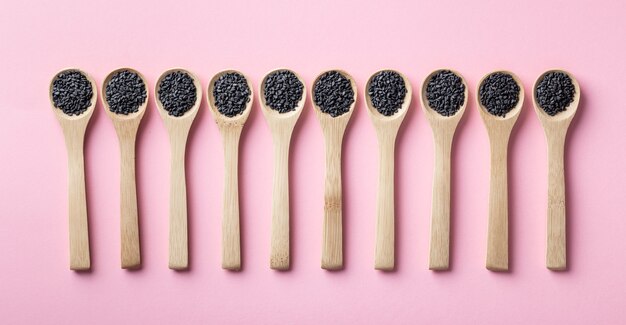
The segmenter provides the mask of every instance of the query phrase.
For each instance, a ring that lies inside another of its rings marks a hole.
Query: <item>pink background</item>
[[[626,320],[626,270],[625,151],[626,1],[384,1],[259,1],[247,3],[232,1],[57,1],[4,1],[0,15],[0,150],[0,324],[113,324],[117,323],[190,324],[196,323],[365,324],[397,323],[484,324],[624,324]],[[231,67],[245,72],[256,86],[266,71],[282,66],[296,70],[309,84],[319,72],[334,67],[345,69],[357,79],[360,100],[344,141],[345,271],[331,273],[320,269],[324,173],[323,137],[309,101],[294,134],[291,153],[292,271],[280,273],[269,269],[272,168],[271,135],[256,102],[242,139],[240,175],[244,269],[238,274],[220,269],[223,162],[221,138],[204,101],[191,133],[187,157],[191,271],[178,273],[167,268],[169,142],[152,97],[137,142],[137,174],[144,269],[130,273],[119,268],[119,153],[114,128],[99,104],[86,139],[86,169],[93,272],[79,274],[68,270],[66,151],[62,134],[48,104],[48,83],[57,70],[70,66],[82,67],[100,83],[108,72],[123,65],[136,68],[147,77],[151,90],[159,73],[173,66],[184,66],[199,75],[204,86],[216,71]],[[511,274],[497,274],[485,270],[489,161],[488,138],[474,103],[476,83],[488,71],[504,67],[520,75],[528,95],[536,76],[551,67],[563,67],[578,77],[583,93],[582,105],[571,130],[567,151],[569,246],[570,271],[555,274],[545,268],[546,148],[543,132],[528,97],[510,144]],[[425,76],[435,68],[450,67],[462,72],[471,87],[470,104],[456,137],[454,153],[452,271],[437,273],[427,270],[433,151],[431,131],[415,97],[397,143],[397,272],[381,273],[373,269],[378,152],[375,132],[362,103],[363,85],[372,72],[387,66],[406,73],[416,90]]]

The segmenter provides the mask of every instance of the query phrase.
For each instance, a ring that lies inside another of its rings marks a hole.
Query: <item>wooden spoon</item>
[[[185,160],[186,143],[191,126],[200,106],[202,95],[202,88],[200,83],[195,75],[188,71],[180,68],[174,68],[164,72],[159,78],[155,85],[155,95],[158,110],[168,131],[171,148],[171,172],[170,195],[170,212],[169,255],[169,268],[176,270],[185,270],[188,266],[188,232]],[[168,114],[159,98],[158,93],[159,87],[163,78],[169,74],[176,71],[184,72],[188,74],[193,80],[196,90],[196,103],[183,116],[177,117]]]
[[[432,128],[435,147],[435,154],[431,224],[431,236],[429,270],[449,270],[450,224],[450,187],[451,153],[453,140],[456,128],[464,113],[467,105],[469,89],[466,82],[460,73],[450,69],[440,69],[433,72],[426,77],[422,85],[421,98],[422,108]],[[451,116],[443,116],[429,106],[427,95],[427,87],[432,77],[444,70],[451,71],[460,78],[465,88],[465,100],[455,114]]]
[[[324,133],[326,150],[326,178],[325,182],[323,234],[322,257],[321,268],[329,270],[338,270],[343,268],[343,240],[342,217],[342,177],[341,175],[342,145],[344,133],[355,107],[357,96],[357,88],[354,80],[347,72],[340,70],[330,70],[338,72],[350,81],[352,89],[354,93],[354,101],[347,112],[342,115],[335,117],[321,111],[318,105],[313,100],[313,106]],[[313,83],[312,88],[312,93],[314,93],[315,85],[318,81],[327,71],[320,74]]]
[[[274,144],[274,161],[275,165],[274,169],[273,192],[272,221],[270,267],[277,270],[288,270],[290,266],[289,227],[289,149],[292,133],[296,123],[303,109],[306,99],[306,87],[303,87],[302,97],[296,106],[294,111],[287,112],[282,114],[268,106],[265,99],[264,94],[265,85],[267,77],[274,72],[287,69],[277,69],[272,71],[268,72],[259,85],[259,94],[261,105],[261,109],[271,130]],[[304,86],[305,84],[301,77],[292,71]]]
[[[87,126],[95,108],[97,100],[97,87],[95,82],[88,74],[81,70],[74,68],[69,68],[58,72],[50,83],[49,95],[54,113],[62,128],[68,153],[68,157],[69,221],[70,265],[70,270],[82,271],[90,269],[90,253],[85,185],[84,164],[84,139]],[[82,114],[71,116],[65,114],[62,110],[55,107],[52,95],[53,83],[60,74],[68,71],[77,71],[83,74],[91,84],[93,95],[89,106]]]
[[[121,160],[120,189],[121,197],[120,195],[121,212],[120,216],[121,236],[121,267],[125,269],[139,268],[141,264],[140,244],[139,233],[136,189],[135,168],[135,146],[137,131],[147,106],[148,102],[149,92],[147,86],[146,79],[136,70],[129,68],[121,68],[113,71],[106,77],[102,85],[102,102],[106,113],[113,123],[119,140]],[[111,111],[109,104],[106,99],[106,88],[112,77],[122,71],[129,71],[138,75],[146,86],[146,99],[143,104],[138,107],[138,111],[127,115],[117,114]]]
[[[576,79],[569,72],[555,69],[544,72],[536,81],[533,88],[533,101],[536,113],[544,129],[548,147],[548,204],[547,227],[547,248],[546,265],[549,270],[565,270],[567,266],[566,259],[566,211],[564,161],[565,142],[568,128],[577,110],[580,99],[580,88]],[[536,88],[545,75],[551,72],[562,72],[570,77],[575,88],[575,96],[573,102],[569,104],[566,110],[554,116],[549,115],[539,106],[535,97]]]
[[[524,100],[524,92],[523,85],[518,77],[511,72],[502,70],[492,72],[484,76],[477,85],[477,95],[485,78],[494,73],[499,72],[511,75],[520,88],[519,100],[516,106],[503,117],[490,114],[480,101],[480,95],[476,96],[477,105],[490,139],[491,163],[488,238],[486,268],[493,271],[508,271],[508,183],[507,160],[508,144],[511,132],[520,114]]]
[[[225,188],[224,201],[222,224],[222,268],[230,270],[241,270],[240,235],[239,198],[238,179],[238,162],[239,144],[241,133],[250,113],[253,101],[253,89],[248,77],[245,77],[250,91],[250,99],[242,113],[233,117],[229,117],[220,113],[215,104],[215,99],[213,93],[215,83],[219,78],[228,73],[244,74],[235,70],[225,70],[218,73],[210,80],[207,92],[207,99],[210,110],[222,135],[223,139],[225,166],[225,179],[224,184]]]
[[[375,257],[375,269],[387,271],[393,270],[395,266],[395,189],[394,181],[395,153],[395,143],[398,131],[411,103],[412,95],[412,89],[409,81],[403,74],[396,72],[403,78],[405,85],[407,91],[401,108],[393,116],[386,116],[381,114],[373,105],[368,91],[372,78],[385,69],[375,73],[369,78],[365,87],[365,98],[369,114],[376,130],[379,144],[380,162],[379,187],[377,199],[377,227]]]

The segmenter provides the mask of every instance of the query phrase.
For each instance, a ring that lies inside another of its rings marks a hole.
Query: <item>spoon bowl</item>
[[[123,67],[114,70],[109,73],[105,78],[103,82],[101,91],[102,95],[102,102],[106,113],[114,122],[119,121],[120,124],[126,121],[141,119],[145,113],[146,109],[148,105],[149,91],[146,79],[140,72],[134,69],[127,67]],[[127,115],[121,114],[117,114],[111,111],[108,101],[106,99],[106,87],[109,83],[111,79],[118,73],[123,71],[128,71],[137,74],[144,84],[146,88],[146,99],[143,104],[140,105],[137,112],[130,113]]]
[[[580,100],[580,87],[578,82],[572,74],[564,70],[560,69],[552,69],[543,73],[538,77],[533,86],[532,98],[535,110],[539,118],[542,123],[552,123],[564,121],[571,120],[575,115],[578,109],[579,104]],[[540,106],[537,101],[536,94],[535,90],[536,90],[538,85],[548,73],[552,73],[553,72],[558,72],[563,73],[571,79],[575,89],[574,97],[572,103],[570,103],[566,110],[559,113],[553,116],[547,114]]]
[[[198,77],[189,71],[181,68],[172,68],[162,73],[155,85],[155,94],[157,109],[167,127],[182,126],[187,124],[191,125],[200,107],[202,95],[202,87]],[[168,75],[174,72],[180,72],[187,73],[192,78],[196,91],[196,102],[190,109],[181,116],[177,117],[170,115],[163,105],[159,97],[158,92],[162,80]]]
[[[350,106],[347,112],[343,114],[336,117],[333,117],[329,114],[324,113],[314,100],[312,100],[312,105],[320,122],[324,121],[328,122],[329,121],[337,122],[343,124],[347,124],[351,117],[353,113],[356,106],[357,96],[357,86],[355,81],[353,77],[344,70],[336,69],[330,69],[319,74],[314,80],[312,84],[312,88],[311,92],[314,96],[314,88],[317,83],[322,76],[328,72],[335,71],[339,73],[344,77],[350,81],[351,87],[354,94],[354,102]]]
[[[282,120],[284,121],[289,120],[297,120],[303,110],[306,99],[306,87],[303,87],[302,97],[296,106],[294,110],[289,112],[281,113],[273,109],[268,106],[264,95],[265,91],[265,87],[267,79],[272,73],[285,70],[290,72],[294,74],[298,79],[304,86],[304,82],[300,75],[293,71],[285,68],[280,68],[269,71],[262,80],[259,86],[259,97],[261,105],[261,109],[264,115],[270,124],[280,123],[277,121]]]
[[[479,111],[487,130],[490,141],[491,163],[489,209],[488,238],[486,268],[492,271],[509,271],[508,206],[508,145],[511,132],[520,114],[524,100],[524,88],[519,78],[511,72],[503,70],[498,70],[485,75],[478,84],[476,100]],[[503,117],[490,114],[480,101],[480,87],[487,77],[498,72],[510,75],[519,87],[519,99],[514,108]]]
[[[568,128],[578,109],[580,98],[580,88],[579,84],[572,74],[560,69],[553,69],[545,72],[538,77],[533,87],[533,102],[536,113],[544,129],[548,150],[548,196],[547,219],[547,236],[546,267],[551,270],[560,271],[567,269],[566,238],[566,196],[564,164],[565,144]],[[571,79],[575,91],[573,101],[567,106],[566,110],[558,113],[554,117],[547,114],[540,106],[536,97],[536,89],[547,73],[560,72],[566,74]]]
[[[68,153],[68,192],[69,204],[68,208],[69,222],[70,270],[83,271],[90,269],[90,255],[88,221],[85,186],[84,163],[84,142],[85,132],[96,105],[97,99],[97,87],[93,78],[83,71],[75,68],[70,68],[58,71],[50,82],[49,97],[53,111],[62,128]],[[53,96],[53,83],[62,72],[77,71],[84,75],[91,85],[93,94],[87,109],[79,115],[69,116],[60,109],[55,107]]]
[[[187,269],[189,264],[188,257],[188,230],[185,162],[186,143],[191,126],[198,112],[202,97],[202,88],[198,78],[189,71],[179,68],[174,68],[166,71],[159,77],[155,85],[155,94],[158,111],[168,131],[171,148],[171,170],[170,193],[170,205],[169,209],[170,221],[169,248],[169,268],[176,270],[182,270]],[[171,116],[164,107],[159,97],[159,88],[163,79],[172,72],[183,72],[190,76],[196,89],[196,99],[194,105],[180,117]]]
[[[328,72],[335,71],[339,73],[349,81],[353,92],[353,102],[349,107],[347,112],[341,115],[334,117],[329,114],[323,112],[314,100],[312,101],[314,110],[319,121],[325,138],[326,155],[326,171],[324,205],[322,257],[321,268],[329,270],[338,270],[343,268],[343,250],[342,183],[341,168],[342,144],[345,131],[356,106],[357,96],[358,93],[356,83],[352,77],[347,72],[337,69],[333,69],[321,73],[313,82],[311,92],[315,99],[315,86],[322,76]]]
[[[136,183],[135,170],[135,149],[136,137],[139,126],[148,105],[149,91],[145,77],[139,72],[131,68],[125,67],[114,70],[108,74],[102,85],[102,101],[104,109],[107,115],[112,121],[116,131],[120,146],[121,167],[120,178],[120,203],[121,207],[120,214],[121,240],[121,267],[125,269],[130,269],[139,268],[141,264],[138,212],[137,205]],[[146,99],[138,108],[137,112],[130,113],[127,115],[112,112],[106,94],[106,88],[113,77],[123,71],[128,71],[136,74],[144,84],[146,93]]]
[[[209,108],[222,135],[223,141],[225,165],[224,198],[224,202],[222,222],[222,268],[235,271],[241,270],[240,231],[239,198],[238,181],[238,163],[239,143],[242,130],[248,118],[251,111],[254,97],[253,90],[250,79],[240,72],[235,70],[225,70],[218,73],[210,80],[206,95]],[[215,83],[219,78],[228,73],[236,73],[245,77],[250,94],[249,100],[241,114],[229,117],[219,112],[213,92],[214,91]]]
[[[49,99],[54,113],[57,119],[62,123],[78,121],[88,122],[92,115],[95,109],[97,101],[98,96],[97,91],[97,86],[94,79],[92,77],[82,70],[77,68],[66,68],[57,72],[54,76],[50,83],[49,90]],[[68,115],[64,113],[61,109],[56,108],[53,99],[53,82],[57,79],[59,75],[65,72],[71,72],[76,71],[84,75],[90,83],[92,88],[93,94],[90,104],[86,110],[79,115]]]
[[[444,69],[439,69],[432,72],[426,77],[422,85],[420,100],[421,101],[422,109],[432,127],[434,121],[437,122],[436,126],[445,124],[446,126],[453,123],[457,125],[465,112],[467,106],[469,93],[469,88],[465,79],[459,72],[449,68],[442,68]],[[427,86],[433,77],[443,71],[449,71],[453,73],[461,79],[461,81],[465,88],[464,94],[465,98],[458,111],[453,116],[443,116],[430,107],[427,97]]]
[[[365,86],[365,98],[367,110],[377,130],[380,126],[385,125],[388,127],[399,127],[406,115],[411,102],[412,94],[412,88],[408,79],[405,75],[397,71],[389,69],[383,69],[374,73],[368,80]],[[390,116],[386,116],[380,113],[374,106],[371,101],[371,98],[368,90],[370,87],[371,82],[374,76],[383,71],[392,71],[398,73],[403,79],[406,89],[406,93],[404,102],[396,113]]]
[[[249,78],[239,71],[231,69],[229,69],[218,72],[209,82],[206,96],[209,108],[216,122],[220,128],[229,125],[237,126],[242,125],[246,122],[250,114],[252,108],[254,96],[253,92],[253,88]],[[215,98],[213,94],[215,83],[219,78],[228,73],[236,73],[245,77],[250,93],[250,101],[248,101],[242,113],[233,117],[229,117],[220,113],[215,103]]]
[[[422,85],[420,98],[422,109],[432,129],[435,149],[435,156],[432,199],[431,224],[431,238],[429,264],[429,270],[449,270],[450,230],[450,194],[451,156],[453,140],[456,129],[467,107],[469,93],[469,89],[465,80],[461,74],[451,69],[446,68],[433,71],[425,79]],[[460,78],[465,89],[464,94],[464,101],[452,116],[443,116],[431,107],[428,100],[427,88],[432,78],[439,73],[444,71],[450,71]]]
[[[524,100],[523,100],[525,95],[524,92],[523,84],[517,75],[509,71],[505,70],[497,70],[487,74],[481,78],[478,84],[477,89],[477,95],[476,99],[480,114],[484,122],[490,124],[488,128],[492,127],[494,123],[501,122],[508,122],[499,124],[512,127],[518,118],[522,108]],[[518,103],[507,113],[505,117],[497,116],[490,113],[489,112],[480,101],[480,97],[479,90],[486,78],[495,73],[502,73],[510,75],[513,79],[518,85],[520,89]]]
[[[365,87],[365,98],[367,109],[376,130],[379,146],[379,184],[377,200],[377,216],[375,262],[375,270],[390,271],[395,268],[395,185],[394,181],[395,175],[395,143],[398,131],[411,103],[412,95],[412,90],[409,79],[398,71],[387,69],[375,72],[368,80]],[[383,71],[392,71],[400,75],[404,82],[406,89],[403,103],[397,112],[390,116],[383,115],[373,105],[369,92],[370,85],[373,78]]]
[[[289,225],[290,221],[289,208],[289,150],[292,133],[296,123],[303,110],[306,99],[306,88],[303,79],[296,72],[291,71],[299,80],[303,86],[302,94],[301,98],[297,104],[294,111],[280,113],[268,106],[265,97],[265,86],[268,76],[275,72],[289,69],[278,69],[268,72],[259,85],[259,93],[261,109],[271,130],[274,146],[274,168],[273,191],[272,220],[271,248],[270,259],[270,268],[277,270],[288,270],[290,267],[290,234]]]

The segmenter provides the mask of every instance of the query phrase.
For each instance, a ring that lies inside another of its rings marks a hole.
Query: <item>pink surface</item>
[[[0,150],[0,324],[169,324],[230,323],[331,324],[431,323],[448,324],[624,324],[626,320],[625,196],[624,79],[626,72],[626,1],[463,1],[385,1],[310,1],[217,2],[143,1],[61,1],[5,1],[0,12]],[[271,135],[256,102],[242,140],[240,175],[244,269],[238,274],[220,269],[223,162],[221,138],[204,102],[191,134],[187,158],[191,271],[177,273],[167,268],[169,143],[152,98],[138,138],[137,169],[144,269],[130,273],[119,268],[119,153],[114,128],[99,104],[86,139],[86,167],[93,272],[79,274],[68,270],[66,151],[61,130],[48,104],[47,84],[57,70],[69,66],[82,67],[100,83],[108,72],[121,66],[133,66],[147,77],[151,89],[159,73],[173,66],[183,66],[198,74],[205,85],[215,72],[231,66],[249,75],[256,87],[266,71],[282,66],[294,69],[309,83],[322,70],[337,66],[354,75],[359,86],[359,102],[344,143],[345,271],[331,273],[320,269],[324,168],[324,151],[321,131],[309,102],[293,137],[291,159],[292,271],[282,273],[269,270],[272,163]],[[571,130],[567,151],[569,242],[569,272],[553,273],[544,268],[547,171],[545,138],[528,97],[510,145],[511,274],[497,274],[485,270],[489,161],[488,138],[476,108],[474,94],[478,78],[492,70],[505,67],[519,75],[529,95],[536,76],[551,67],[563,67],[578,77],[583,93],[582,106]],[[362,103],[363,85],[371,73],[386,66],[406,73],[416,90],[430,70],[448,66],[462,72],[471,87],[471,103],[458,132],[454,150],[452,271],[437,273],[427,270],[433,151],[431,131],[415,97],[397,143],[397,272],[382,273],[373,269],[378,152],[375,132]]]

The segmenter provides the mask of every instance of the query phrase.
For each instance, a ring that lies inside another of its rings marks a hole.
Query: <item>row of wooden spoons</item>
[[[507,152],[509,136],[523,106],[524,92],[521,81],[511,72],[501,71],[512,76],[520,87],[519,102],[505,118],[490,114],[477,99],[480,114],[488,131],[491,147],[491,172],[487,258],[486,268],[497,271],[508,271],[508,227]],[[449,269],[450,206],[450,176],[451,150],[455,130],[467,107],[468,87],[461,75],[457,72],[465,87],[465,101],[453,116],[444,116],[429,107],[426,97],[426,84],[441,69],[426,77],[421,90],[421,106],[432,128],[435,144],[435,160],[429,269],[444,270]],[[202,96],[202,87],[197,77],[184,69],[176,68],[164,72],[155,84],[157,88],[163,77],[172,72],[181,71],[192,77],[196,90],[196,100],[192,108],[179,117],[169,115],[156,95],[157,109],[169,133],[171,156],[169,267],[178,270],[188,268],[187,213],[185,165],[185,148],[190,128],[199,109]],[[274,176],[270,267],[279,270],[289,270],[289,146],[292,132],[306,103],[306,87],[294,111],[282,113],[268,107],[263,95],[267,74],[259,86],[260,106],[271,130],[274,144]],[[378,194],[375,269],[391,270],[395,267],[394,194],[394,152],[396,136],[411,103],[412,92],[410,83],[404,75],[398,73],[403,79],[407,90],[402,107],[393,115],[387,117],[374,108],[369,93],[365,92],[366,107],[377,132],[380,150],[380,170]],[[313,100],[313,106],[324,133],[326,146],[326,174],[322,258],[322,268],[332,270],[343,269],[343,251],[341,161],[343,135],[355,107],[358,89],[353,78],[344,71],[337,70],[351,82],[355,100],[346,114],[334,117],[324,113]],[[97,89],[95,81],[80,69],[68,69],[61,71],[79,71],[87,77],[93,88],[93,96],[89,107],[84,113],[74,116],[67,115],[52,105],[63,130],[68,151],[69,184],[70,266],[71,270],[89,270],[90,262],[84,175],[83,146],[86,127],[96,105]],[[559,69],[545,72],[561,71],[571,77],[576,88],[576,97],[566,111],[550,117],[533,101],[548,140],[549,174],[547,268],[557,270],[566,269],[565,192],[563,162],[565,135],[579,103],[580,91],[578,84],[572,75]],[[251,109],[253,96],[250,81],[246,78],[251,96],[242,114],[230,117],[221,114],[214,105],[213,88],[218,77],[235,70],[225,70],[215,75],[209,83],[206,93],[209,108],[223,137],[225,157],[225,188],[222,227],[222,268],[238,271],[241,267],[238,186],[238,156],[240,135]],[[135,178],[135,141],[138,128],[147,106],[147,99],[135,114],[124,115],[111,112],[103,95],[102,103],[117,132],[121,153],[121,268],[136,268],[141,266]],[[125,70],[132,71],[146,80],[139,72],[129,68],[121,68],[110,73],[104,81],[103,88],[115,73]],[[364,88],[369,89],[371,77]]]

